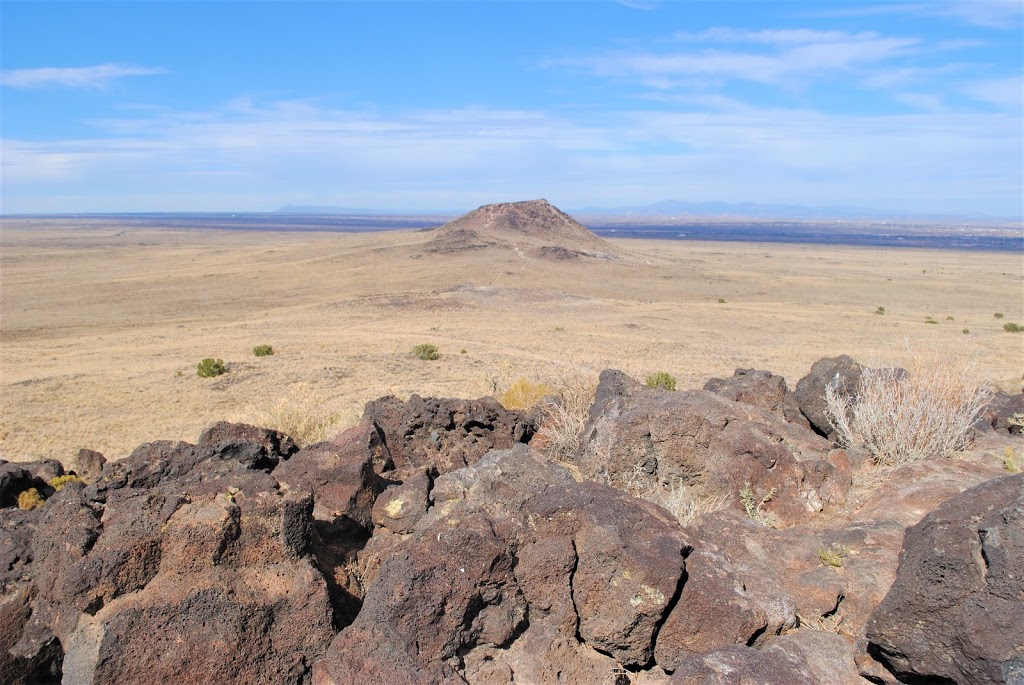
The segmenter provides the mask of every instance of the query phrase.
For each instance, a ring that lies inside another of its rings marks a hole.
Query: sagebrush
[[[436,345],[430,344],[419,344],[412,349],[413,356],[421,360],[437,360],[441,356]]]
[[[254,346],[253,351],[254,355],[258,357],[271,356],[274,354],[273,346],[265,344]]]
[[[976,381],[976,367],[972,359],[966,355],[942,357],[912,353],[908,369],[886,368],[865,368],[853,394],[846,394],[830,384],[825,393],[828,414],[842,446],[867,448],[876,462],[889,467],[925,458],[944,457],[966,448],[971,438],[973,425],[991,394]]]
[[[676,387],[676,379],[668,373],[663,371],[660,371],[648,376],[645,381],[646,386],[653,389],[660,388],[669,391],[675,391]]]
[[[227,368],[222,359],[204,358],[197,366],[197,375],[202,378],[215,377],[227,373]]]

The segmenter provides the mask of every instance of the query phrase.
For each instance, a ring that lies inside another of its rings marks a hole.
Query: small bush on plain
[[[275,353],[271,345],[262,344],[254,347],[253,350],[254,355],[258,357],[271,356]]]
[[[891,368],[865,368],[853,395],[842,394],[832,385],[826,387],[825,396],[828,414],[843,446],[866,447],[876,462],[885,466],[898,466],[915,460],[948,456],[965,448],[971,439],[973,425],[991,394],[974,380],[976,371],[974,362],[965,356],[913,355],[907,371]]]
[[[1016,323],[1006,323],[1003,327],[1004,331],[1013,333],[1020,332],[1024,331],[1024,327]]]
[[[877,307],[874,313],[878,315],[884,315],[885,313],[885,308],[882,306],[878,306],[880,307]]]
[[[202,378],[215,377],[226,373],[227,369],[222,359],[204,358],[197,366],[197,375]]]
[[[430,344],[419,344],[414,347],[412,352],[415,357],[421,360],[437,360],[441,356],[436,345]]]
[[[646,386],[653,389],[658,388],[670,391],[675,391],[676,387],[676,379],[671,375],[666,372],[660,371],[648,376],[645,382]]]
[[[998,312],[993,314],[996,319],[1002,319],[1004,316],[1004,314],[1000,312]]]

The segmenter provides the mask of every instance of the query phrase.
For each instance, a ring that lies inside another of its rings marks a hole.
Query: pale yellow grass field
[[[366,401],[388,393],[473,397],[488,393],[493,376],[547,378],[577,367],[595,375],[603,368],[618,367],[641,379],[659,369],[677,376],[679,388],[700,387],[709,377],[731,375],[736,367],[766,368],[786,376],[791,388],[817,358],[845,353],[865,362],[899,363],[907,340],[919,348],[977,355],[980,380],[1019,393],[1024,365],[1024,335],[1003,332],[1004,322],[1024,323],[1024,265],[1020,254],[671,241],[614,241],[626,256],[618,261],[546,262],[505,251],[432,256],[417,247],[430,237],[422,232],[347,234],[174,230],[81,223],[4,220],[0,241],[0,374],[0,458],[17,461],[48,457],[68,459],[84,446],[119,459],[143,442],[159,439],[195,440],[204,427],[219,419],[244,419],[303,384],[300,392],[323,396],[325,405],[353,424]],[[232,371],[216,379],[198,379],[195,364],[204,357],[222,357]],[[418,343],[435,343],[444,355],[436,362],[416,360],[409,352]],[[254,358],[253,345],[273,344],[275,356]]]

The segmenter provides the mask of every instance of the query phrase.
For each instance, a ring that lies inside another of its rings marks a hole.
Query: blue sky
[[[269,211],[288,203],[402,210],[467,210],[483,203],[544,197],[562,207],[640,205],[665,200],[859,206],[901,212],[955,212],[1020,218],[1024,209],[1024,29],[1021,0],[849,2],[373,2],[0,2],[1,212]]]

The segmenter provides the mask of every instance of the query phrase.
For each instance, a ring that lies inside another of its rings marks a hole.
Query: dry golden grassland
[[[975,353],[983,380],[1005,390],[1020,391],[1024,336],[1003,331],[1006,321],[1024,323],[1024,265],[1020,254],[791,245],[618,240],[619,260],[542,261],[513,250],[484,250],[453,254],[428,254],[421,246],[431,234],[415,231],[357,234],[214,231],[143,228],[82,221],[4,220],[0,237],[0,458],[17,461],[48,457],[68,459],[84,446],[121,458],[142,442],[163,439],[195,440],[205,426],[219,419],[251,419],[289,410],[279,404],[288,396],[326,415],[337,414],[339,428],[354,423],[365,401],[388,393],[476,397],[520,377],[548,383],[577,367],[592,375],[615,366],[642,380],[657,370],[673,374],[680,389],[699,387],[711,376],[731,375],[735,367],[761,367],[784,375],[792,387],[817,358],[847,353],[864,362],[900,363],[907,339],[918,348]],[[198,378],[195,365],[205,357],[222,358],[231,371],[217,378]],[[438,346],[442,358],[432,362],[414,358],[411,348],[423,342]],[[254,357],[254,345],[272,344],[274,356]]]

